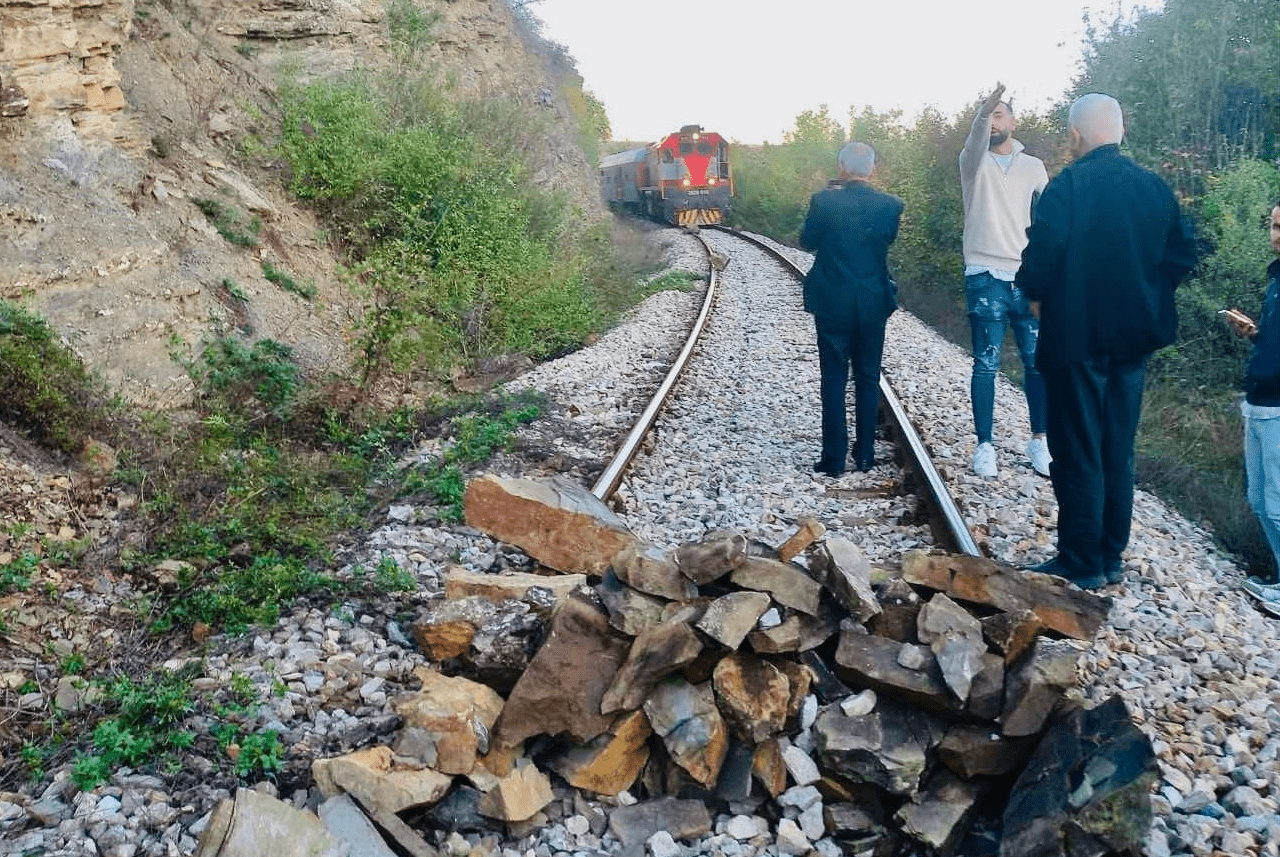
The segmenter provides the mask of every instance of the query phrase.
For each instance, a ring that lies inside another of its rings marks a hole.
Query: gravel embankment
[[[1080,692],[1095,700],[1119,692],[1155,745],[1165,776],[1152,800],[1157,819],[1143,853],[1150,855],[1280,855],[1280,765],[1280,622],[1258,612],[1238,588],[1243,573],[1198,529],[1146,493],[1139,493],[1123,585],[1106,590],[1115,599],[1109,622],[1081,659]],[[914,521],[912,502],[891,490],[892,467],[830,479],[809,472],[818,447],[818,376],[810,318],[800,310],[798,292],[763,255],[734,243],[708,339],[658,424],[656,438],[624,482],[615,505],[631,526],[654,543],[671,546],[714,529],[732,528],[769,543],[781,543],[803,516],[817,517],[834,533],[856,542],[873,563],[891,563],[905,550],[930,544],[927,527]],[[387,726],[391,698],[413,685],[412,668],[423,662],[392,617],[439,596],[441,574],[453,563],[478,572],[522,566],[522,556],[465,527],[437,529],[410,505],[392,505],[386,523],[343,561],[371,568],[388,555],[417,577],[422,588],[413,598],[374,607],[298,611],[251,638],[214,645],[199,682],[210,689],[248,678],[266,702],[244,729],[276,728],[298,764],[361,745]],[[1051,556],[1055,506],[1049,481],[1035,476],[1021,451],[1028,436],[1022,394],[1001,378],[997,386],[996,429],[1001,475],[985,480],[967,472],[973,444],[968,397],[969,357],[903,311],[890,321],[884,367],[980,542],[994,558],[1021,565]],[[570,475],[599,469],[601,440],[617,443],[679,347],[699,296],[669,291],[655,296],[592,347],[532,370],[507,388],[536,387],[551,397],[553,413],[524,440]],[[179,778],[121,776],[92,792],[78,793],[62,772],[44,793],[22,801],[0,794],[0,855],[189,855],[224,786],[201,785],[197,761]],[[550,823],[526,839],[482,846],[472,854],[535,857],[615,853],[617,844],[586,829],[570,795],[546,809]],[[732,836],[727,815],[701,843],[682,843],[671,856],[776,854],[776,844]],[[701,251],[691,237],[665,230],[673,267],[702,271]],[[280,779],[279,796],[302,806],[314,798],[287,776]],[[497,472],[532,474],[538,469],[517,454],[496,461]],[[824,857],[840,854],[831,839],[816,843]],[[714,244],[729,248],[727,236],[711,235]]]

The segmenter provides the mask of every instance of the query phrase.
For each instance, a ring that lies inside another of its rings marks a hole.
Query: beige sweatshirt
[[[1026,231],[1030,225],[1033,196],[1042,191],[1049,181],[1042,161],[1025,152],[1022,144],[1014,139],[1012,162],[1006,174],[989,150],[991,119],[980,114],[975,117],[959,159],[964,213],[963,252],[965,265],[1014,272],[1020,267],[1021,253],[1027,242]]]

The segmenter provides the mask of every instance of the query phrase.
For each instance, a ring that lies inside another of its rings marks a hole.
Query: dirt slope
[[[360,310],[335,276],[336,258],[313,217],[292,203],[282,186],[281,165],[243,156],[273,136],[277,84],[285,68],[306,78],[387,61],[386,3],[381,0],[310,0],[306,3],[102,0],[99,4],[68,4],[54,0],[0,0],[0,278],[0,297],[22,301],[50,319],[88,364],[134,401],[177,407],[185,402],[190,385],[171,355],[173,339],[191,349],[218,330],[236,328],[292,345],[307,368],[341,370],[348,362],[343,333]],[[530,33],[505,0],[418,0],[422,10],[440,14],[430,58],[460,96],[493,95],[516,99],[548,113],[550,131],[537,147],[546,165],[538,180],[571,190],[585,217],[598,215],[593,170],[576,144],[563,87],[575,79],[560,53]],[[241,249],[221,238],[195,203],[214,199],[263,222],[260,247]],[[317,292],[309,301],[264,279],[264,260]]]

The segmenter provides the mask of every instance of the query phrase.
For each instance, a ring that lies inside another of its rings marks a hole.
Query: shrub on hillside
[[[34,439],[50,447],[69,453],[80,452],[92,429],[104,418],[108,397],[104,385],[91,376],[83,364],[44,318],[11,302],[0,300],[0,364],[5,368],[0,374],[0,419],[30,433]]]

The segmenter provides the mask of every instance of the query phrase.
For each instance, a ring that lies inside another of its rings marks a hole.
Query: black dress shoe
[[[855,465],[856,470],[860,472],[866,472],[871,470],[875,467],[876,463],[873,459],[858,460]]]
[[[1056,556],[1051,559],[1037,565],[1027,567],[1027,570],[1061,577],[1066,579],[1081,589],[1089,590],[1101,588],[1109,582],[1103,574],[1089,575],[1079,573],[1062,562],[1060,557]]]
[[[843,475],[844,471],[842,466],[837,467],[822,460],[813,463],[813,471],[833,478]]]

